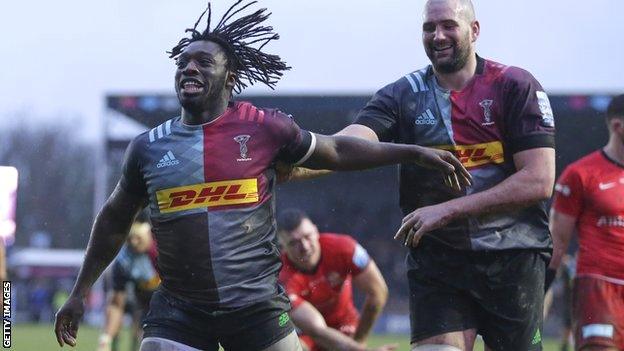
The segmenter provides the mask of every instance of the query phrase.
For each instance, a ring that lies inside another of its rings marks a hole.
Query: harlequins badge
[[[252,137],[249,135],[239,135],[233,138],[239,145],[240,158],[237,158],[237,161],[242,162],[248,161],[252,160],[252,159],[248,157],[248,149],[247,144],[248,140]]]
[[[479,105],[483,108],[484,112],[484,123],[481,125],[486,126],[494,124],[492,120],[491,111],[491,107],[493,103],[493,100],[489,99],[485,99],[480,102]]]

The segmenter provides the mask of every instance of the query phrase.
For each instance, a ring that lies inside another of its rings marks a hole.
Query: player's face
[[[152,242],[151,233],[148,226],[138,225],[133,227],[128,237],[128,243],[130,247],[134,252],[139,253],[146,253],[149,249]]]
[[[291,232],[285,235],[284,249],[291,262],[298,266],[308,269],[314,268],[320,259],[320,252],[319,233],[317,227],[308,219],[306,218],[302,220],[300,225]]]
[[[227,57],[220,45],[210,41],[196,41],[189,44],[177,59],[176,63],[177,67],[175,78],[175,89],[181,105],[187,110],[193,112],[202,112],[217,99],[223,97],[225,90],[232,85],[226,83],[230,74],[227,68]]]
[[[476,21],[469,23],[462,11],[464,11],[457,1],[430,1],[425,8],[422,37],[425,51],[437,72],[442,73],[453,73],[458,71],[463,68],[471,55],[474,55],[473,43],[476,38],[475,31],[478,31],[478,24]]]

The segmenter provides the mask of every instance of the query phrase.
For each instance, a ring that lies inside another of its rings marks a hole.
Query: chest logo
[[[157,168],[161,168],[173,166],[178,165],[181,161],[177,160],[173,153],[169,150],[159,161],[157,164]]]
[[[416,118],[415,123],[417,125],[433,125],[437,124],[436,118],[434,116],[430,109],[427,109],[426,111],[421,114]]]
[[[610,189],[616,186],[616,182],[604,183],[600,182],[599,185],[599,189],[603,191],[606,190]]]
[[[489,99],[484,99],[486,100],[482,100],[479,104],[483,109],[484,122],[481,124],[484,126],[493,125],[495,122],[492,121],[492,116],[491,107],[493,104],[493,100]]]
[[[252,160],[252,159],[248,157],[248,151],[247,143],[251,137],[250,135],[238,135],[233,138],[235,142],[237,142],[239,145],[240,158],[236,158],[238,162],[244,162]]]

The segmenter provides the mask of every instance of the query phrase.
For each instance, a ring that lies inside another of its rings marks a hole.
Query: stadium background
[[[2,10],[0,57],[3,68],[0,89],[0,165],[16,166],[20,172],[15,239],[9,249],[9,276],[13,283],[14,350],[56,350],[50,324],[53,312],[71,288],[95,211],[101,204],[119,170],[121,151],[131,136],[179,113],[176,99],[170,95],[173,65],[163,52],[178,40],[183,28],[193,22],[206,1],[188,0],[183,8],[173,2],[140,0],[129,2],[114,0],[87,5],[77,0],[57,2],[10,2]],[[273,24],[283,36],[274,47],[294,68],[278,86],[277,93],[255,87],[239,99],[251,100],[261,106],[279,107],[292,115],[302,127],[321,133],[332,133],[350,122],[376,88],[428,63],[419,41],[419,22],[423,1],[387,0],[382,7],[374,0],[317,1],[301,3],[267,0],[260,3],[274,11]],[[557,123],[558,173],[571,161],[603,144],[607,138],[602,115],[611,93],[623,93],[624,66],[621,62],[624,46],[616,45],[624,27],[618,16],[624,11],[624,2],[618,0],[576,1],[508,1],[475,0],[475,7],[483,28],[477,51],[483,56],[529,69],[542,83],[550,96]],[[394,166],[365,172],[338,174],[309,182],[279,185],[278,209],[296,206],[309,212],[322,229],[353,234],[365,245],[378,262],[390,286],[391,294],[387,309],[377,325],[376,334],[407,331],[404,271],[404,249],[390,239],[401,217],[397,202],[397,177]],[[88,302],[92,312],[87,314],[79,350],[92,350],[98,330],[86,326],[100,324],[103,296],[99,282]],[[554,311],[546,322],[546,336],[555,337],[559,323],[561,300],[555,298]],[[216,13],[229,2],[216,1]],[[405,349],[405,335],[398,339]]]

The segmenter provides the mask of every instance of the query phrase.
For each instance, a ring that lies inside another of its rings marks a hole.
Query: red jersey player
[[[607,122],[610,136],[608,143],[603,149],[590,154],[567,167],[556,184],[556,191],[550,223],[554,242],[554,252],[550,268],[556,268],[567,248],[573,232],[577,229],[579,237],[579,249],[577,265],[577,276],[574,283],[573,302],[573,325],[577,350],[624,350],[624,94],[612,99],[607,111]]]
[[[279,277],[291,301],[292,309],[290,315],[295,325],[302,333],[300,337],[303,344],[313,351],[328,349],[353,350],[368,350],[365,345],[366,338],[385,304],[388,292],[386,284],[379,270],[364,248],[348,235],[324,233],[320,234],[316,226],[303,212],[296,210],[287,210],[280,216],[278,226],[278,235],[283,252],[282,257],[283,266]],[[366,298],[361,317],[353,304],[352,291],[352,284],[366,294]],[[385,345],[375,350],[394,350],[396,345]]]

